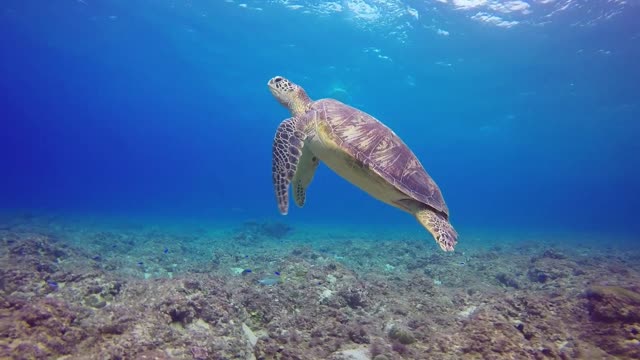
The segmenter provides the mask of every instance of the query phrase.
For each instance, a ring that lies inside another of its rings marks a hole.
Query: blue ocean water
[[[0,205],[3,209],[126,217],[160,216],[177,219],[242,220],[252,218],[271,218],[295,224],[340,224],[368,229],[380,226],[422,230],[411,217],[374,200],[321,165],[309,190],[304,210],[293,207],[285,219],[279,217],[271,183],[271,143],[278,124],[290,115],[270,95],[266,83],[274,75],[283,75],[304,87],[313,99],[333,97],[364,110],[387,124],[411,147],[441,189],[451,212],[451,220],[461,233],[460,246],[475,229],[595,232],[637,236],[639,229],[640,184],[639,155],[640,31],[637,2],[524,1],[339,1],[335,2],[118,0],[8,1],[0,5],[0,87],[2,106],[0,118]]]
[[[0,3],[0,359],[373,359],[640,359],[640,144],[640,29],[638,0],[263,0],[6,0]],[[279,214],[272,182],[272,145],[277,126],[291,114],[271,95],[266,83],[278,74],[304,87],[312,99],[335,98],[369,113],[393,129],[414,152],[441,189],[459,238],[454,252],[444,252],[412,216],[375,200],[321,164],[308,190],[304,209],[291,204],[287,217]]]

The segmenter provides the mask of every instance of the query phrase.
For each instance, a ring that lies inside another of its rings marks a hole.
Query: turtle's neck
[[[290,102],[288,106],[292,116],[295,117],[301,116],[307,112],[310,106],[312,101],[306,93],[302,90],[300,90],[296,97]]]

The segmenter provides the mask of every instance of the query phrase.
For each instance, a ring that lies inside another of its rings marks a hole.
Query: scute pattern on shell
[[[315,102],[312,108],[318,112],[318,116],[328,124],[332,134],[338,145],[351,154],[361,166],[370,168],[387,181],[409,196],[432,207],[448,216],[448,210],[438,187],[426,171],[418,159],[408,147],[392,130],[370,115],[333,99],[324,99]]]

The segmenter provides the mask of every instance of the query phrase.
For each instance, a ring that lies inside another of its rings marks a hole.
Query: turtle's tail
[[[432,235],[443,251],[453,251],[455,246],[457,243],[458,234],[449,222],[445,218],[445,217],[429,209],[423,209],[416,212],[415,215],[417,219]]]

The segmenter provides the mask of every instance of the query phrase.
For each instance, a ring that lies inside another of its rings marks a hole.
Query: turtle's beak
[[[284,106],[288,106],[290,100],[288,95],[288,91],[291,86],[285,78],[281,76],[276,76],[269,80],[268,85],[267,83],[269,89],[273,96],[277,98]]]
[[[270,89],[277,89],[277,87],[276,85],[284,80],[285,79],[281,76],[276,76],[269,80],[268,85]]]
[[[275,78],[270,79],[267,84],[269,89],[273,96],[278,97],[278,88],[277,90],[275,79],[279,78],[277,77],[273,77]]]

